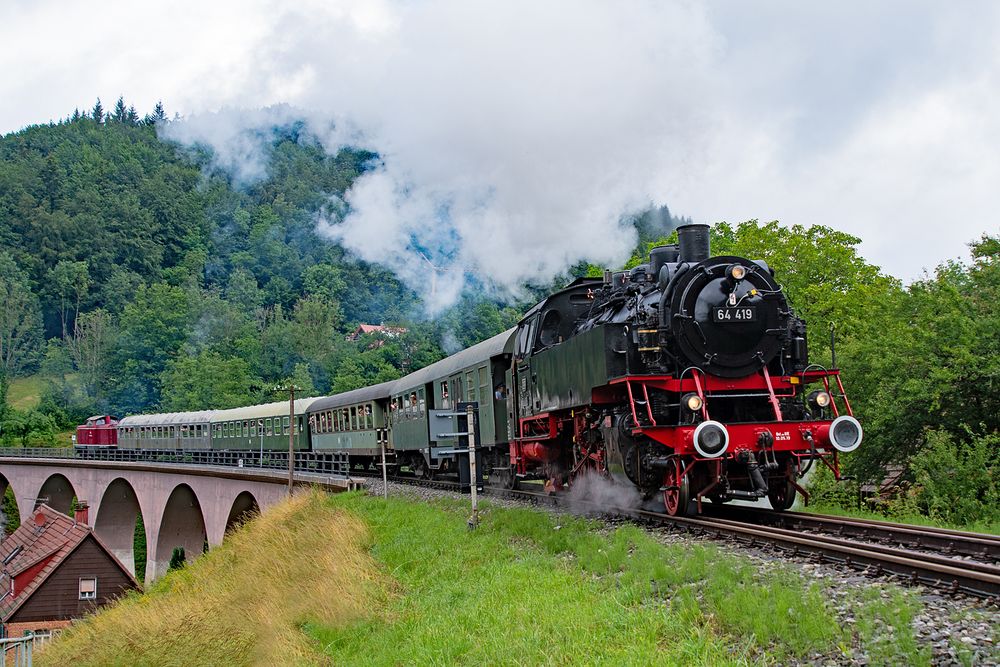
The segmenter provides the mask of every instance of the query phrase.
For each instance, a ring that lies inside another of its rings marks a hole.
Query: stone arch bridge
[[[147,550],[146,585],[165,574],[174,548],[182,546],[189,561],[201,554],[206,543],[211,547],[221,544],[227,530],[237,524],[251,513],[261,511],[288,496],[288,473],[275,470],[165,463],[23,458],[2,457],[0,461],[0,498],[10,486],[16,499],[21,522],[27,522],[37,504],[44,502],[60,512],[70,514],[73,497],[88,504],[88,523],[125,566],[135,573],[134,534],[137,516],[141,516],[145,527]],[[332,491],[354,489],[355,483],[348,478],[311,473],[295,472],[295,483],[301,485],[318,485]]]

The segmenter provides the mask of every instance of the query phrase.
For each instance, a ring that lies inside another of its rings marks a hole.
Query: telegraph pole
[[[289,391],[289,417],[288,466],[288,492],[289,496],[292,494],[294,481],[294,441],[296,434],[295,405],[295,392],[302,389],[290,382],[285,386],[275,387],[275,391]]]
[[[290,497],[293,491],[294,477],[294,448],[295,428],[296,424],[295,419],[295,409],[294,404],[296,387],[292,384],[288,385],[289,397],[289,411],[290,419],[289,442],[288,475],[288,493]]]
[[[472,514],[469,521],[469,529],[475,529],[479,524],[477,486],[476,444],[475,423],[476,416],[474,412],[473,405],[471,403],[467,405],[466,412],[468,435],[469,463],[470,469],[470,485],[472,509]]]

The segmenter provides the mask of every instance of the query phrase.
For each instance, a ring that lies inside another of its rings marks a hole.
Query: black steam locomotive
[[[678,245],[654,248],[649,262],[626,272],[606,273],[603,279],[581,279],[534,307],[518,326],[513,361],[510,462],[514,476],[539,475],[558,487],[585,471],[614,475],[651,494],[662,490],[667,512],[678,514],[707,497],[714,502],[767,497],[775,510],[787,509],[802,489],[797,481],[807,466],[818,459],[839,474],[838,454],[860,446],[863,429],[853,415],[837,370],[808,365],[805,322],[795,316],[767,263],[733,256],[711,256],[707,225],[681,226]]]

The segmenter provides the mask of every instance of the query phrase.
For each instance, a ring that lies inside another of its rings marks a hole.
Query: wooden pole
[[[476,460],[476,444],[474,414],[472,405],[468,404],[466,411],[469,449],[470,485],[472,508],[472,515],[469,522],[470,529],[475,529],[478,525],[477,471]]]
[[[289,404],[290,425],[289,436],[288,473],[288,493],[290,497],[293,491],[294,477],[294,448],[295,426],[295,410],[294,406],[295,394],[295,385],[288,385],[290,399]]]
[[[387,474],[384,435],[382,441],[380,442],[381,450],[382,473],[383,481],[383,495],[386,500],[388,497]]]

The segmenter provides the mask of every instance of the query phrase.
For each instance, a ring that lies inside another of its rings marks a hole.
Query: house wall
[[[127,575],[108,556],[98,545],[91,534],[67,558],[17,611],[9,620],[9,624],[15,624],[46,620],[54,620],[78,618],[122,595],[126,591],[134,587]],[[95,600],[79,600],[79,581],[81,577],[97,577],[97,596]]]
[[[5,632],[7,637],[14,638],[24,636],[25,632],[29,631],[34,632],[40,630],[62,630],[69,627],[73,622],[70,620],[51,620],[49,621],[32,621],[17,623],[9,623],[5,625]]]

